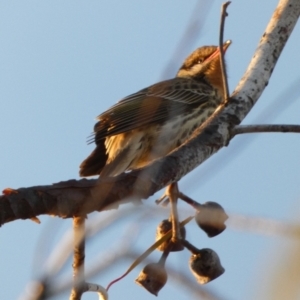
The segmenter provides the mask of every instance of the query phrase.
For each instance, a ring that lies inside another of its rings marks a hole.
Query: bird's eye
[[[199,64],[203,63],[204,59],[200,59],[196,62]]]

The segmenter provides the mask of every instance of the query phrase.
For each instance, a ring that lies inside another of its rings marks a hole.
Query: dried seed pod
[[[135,281],[138,284],[142,286],[146,289],[151,293],[157,296],[159,291],[163,288],[167,281],[167,275],[166,271],[164,267],[164,263],[151,263],[145,266],[138,276]]]
[[[226,228],[225,222],[228,218],[228,216],[222,206],[215,202],[207,202],[202,205],[201,206],[195,217],[195,219],[200,228],[204,231],[205,231],[208,236],[209,237],[213,237],[223,232]]]
[[[170,238],[157,247],[157,250],[162,251],[164,251],[169,248],[170,246],[169,251],[173,252],[177,251],[181,251],[185,248],[184,247],[180,242],[175,242],[177,243],[172,242]],[[156,232],[156,241],[158,240],[169,231],[172,230],[172,224],[170,220],[163,220],[158,226]],[[185,239],[186,233],[186,231],[184,227],[181,227],[180,230],[181,235],[182,239]]]
[[[226,271],[222,266],[219,258],[216,252],[211,249],[205,248],[207,249],[202,249],[198,250],[198,253],[193,253],[190,258],[189,264],[192,272],[195,277],[200,284],[205,284],[215,279],[221,275]]]

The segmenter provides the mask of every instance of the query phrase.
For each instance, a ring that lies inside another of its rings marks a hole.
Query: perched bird
[[[223,84],[221,71],[219,50],[218,46],[204,46],[196,50],[188,56],[179,70],[175,78],[157,83],[124,98],[105,112],[98,116],[99,121],[94,128],[94,140],[96,144],[95,150],[80,164],[80,176],[86,176],[99,175],[103,177],[117,176],[127,170],[131,170],[143,167],[158,158],[163,157],[186,141],[197,127],[201,125],[216,109],[224,100]],[[226,41],[223,46],[224,52],[232,41]]]

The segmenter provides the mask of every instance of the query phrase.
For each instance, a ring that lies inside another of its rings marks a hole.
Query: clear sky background
[[[15,188],[49,184],[67,179],[78,179],[78,165],[94,148],[85,142],[92,130],[96,116],[123,97],[160,80],[195,9],[197,1],[166,0],[162,1],[66,1],[29,1],[2,0],[0,4],[0,99],[1,107],[0,130],[1,149],[0,162],[0,188]],[[297,221],[300,210],[300,135],[280,133],[236,136],[228,146],[180,181],[181,190],[199,202],[218,201],[229,213],[271,219],[288,222]],[[295,241],[283,236],[270,236],[232,226],[218,237],[210,239],[192,223],[188,227],[188,239],[200,248],[211,248],[218,252],[226,273],[205,287],[222,297],[229,300],[274,299],[268,292],[278,286],[272,279],[275,274],[279,274],[279,266],[285,262],[287,250]],[[22,299],[27,283],[43,271],[43,261],[64,231],[71,227],[72,221],[42,215],[40,226],[26,219],[6,224],[0,229],[0,299]],[[299,69],[300,27],[298,23],[284,50],[265,91],[243,124],[266,123],[300,124],[300,73]],[[234,42],[226,54],[227,60],[230,90],[234,89],[246,68],[277,4],[276,0],[233,1],[228,9],[229,15],[226,22],[225,38]],[[185,57],[198,46],[217,44],[221,1],[215,0],[208,8],[204,6],[197,12],[204,25],[171,66],[169,78],[173,76]],[[93,239],[87,246],[87,262],[94,264],[99,261],[91,259],[106,251],[119,240],[130,223],[128,219]],[[143,264],[121,282],[111,288],[110,299],[154,299],[153,295],[133,283]],[[161,209],[162,213],[135,224],[141,231],[132,248],[141,253],[152,243],[156,225],[168,214],[168,210]],[[171,277],[158,299],[199,299]],[[122,274],[132,261],[126,260],[90,280],[106,286],[108,282]],[[189,274],[187,263],[189,255],[186,251],[171,256],[166,266]],[[153,206],[157,196],[145,201],[145,206]],[[97,299],[97,295],[87,294],[82,299]],[[89,218],[100,218],[105,215],[93,213]],[[68,292],[54,299],[68,299]],[[64,271],[71,272],[71,260]],[[281,271],[281,277],[292,276]],[[152,256],[155,260],[160,256],[156,253]],[[133,216],[130,220],[139,220]],[[186,210],[184,203],[181,210]]]

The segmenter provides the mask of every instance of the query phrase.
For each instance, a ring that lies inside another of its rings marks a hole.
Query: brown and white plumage
[[[143,167],[155,159],[166,155],[187,140],[194,130],[206,120],[223,100],[223,90],[218,47],[214,46],[200,47],[190,55],[179,70],[175,78],[157,83],[125,98],[97,117],[100,121],[94,126],[96,148],[91,154],[80,166],[80,176],[98,175],[105,176],[115,176],[125,171]],[[230,42],[224,44],[225,51]]]

